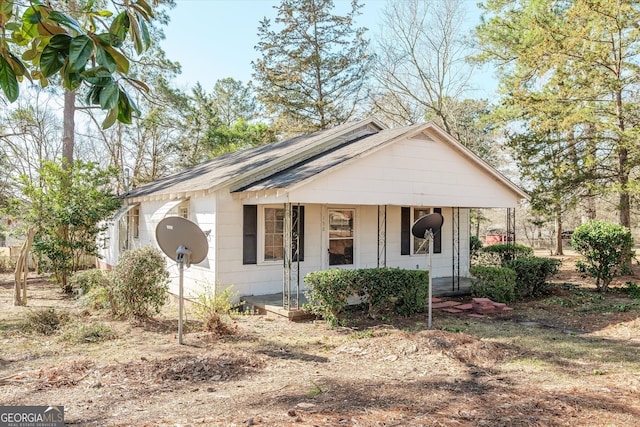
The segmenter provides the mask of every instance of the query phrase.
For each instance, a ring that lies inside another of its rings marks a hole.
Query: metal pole
[[[182,345],[183,343],[182,335],[183,303],[183,282],[184,262],[180,260],[179,265],[179,315],[178,332],[178,336],[179,344]]]
[[[425,233],[425,238],[428,238],[429,242],[428,260],[429,270],[429,280],[428,303],[428,329],[432,329],[432,257],[434,242],[434,235],[432,230],[428,229]]]

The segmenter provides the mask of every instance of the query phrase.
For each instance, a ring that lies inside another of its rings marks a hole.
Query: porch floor
[[[291,308],[288,310],[283,307],[283,302],[282,293],[278,293],[265,295],[254,295],[241,297],[241,299],[262,313],[266,314],[271,313],[287,317],[291,320],[298,320],[315,317],[302,309],[302,305],[307,302],[304,292],[300,290],[300,300],[298,305],[299,309],[296,309],[295,298],[295,290],[292,294]],[[434,278],[432,281],[432,296],[437,297],[460,296],[469,295],[471,280],[467,277],[459,277],[459,283],[453,284],[455,278],[451,277],[445,277],[441,278]]]

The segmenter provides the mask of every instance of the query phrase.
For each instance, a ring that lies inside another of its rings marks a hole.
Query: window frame
[[[267,204],[265,205],[259,205],[257,216],[257,264],[267,265],[280,264],[284,263],[284,231],[284,211],[285,209],[282,204]],[[283,247],[282,258],[270,259],[265,259],[266,251],[265,252],[266,232],[266,209],[274,209],[282,211],[283,215],[282,236],[282,241]],[[300,262],[304,262],[304,234],[305,220],[304,205],[296,205],[292,205],[293,215],[300,215],[301,226],[300,233],[300,247],[299,252]],[[292,255],[292,260],[297,262],[296,257]]]

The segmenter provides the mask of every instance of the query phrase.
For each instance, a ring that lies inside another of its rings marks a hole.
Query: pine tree
[[[333,0],[282,0],[274,21],[276,29],[269,19],[265,18],[261,21],[258,33],[260,40],[256,48],[263,56],[253,62],[254,74],[258,99],[274,119],[276,127],[282,132],[292,134],[324,129],[347,121],[355,114],[359,103],[363,97],[363,89],[370,60],[367,51],[368,41],[364,38],[365,28],[356,28],[354,21],[362,5],[355,0],[351,1],[351,11],[343,16],[333,14],[334,4]]]

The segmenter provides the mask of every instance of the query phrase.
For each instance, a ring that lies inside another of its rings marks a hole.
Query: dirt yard
[[[567,259],[550,295],[526,303],[514,304],[511,312],[478,319],[433,310],[433,330],[427,330],[427,314],[408,319],[388,317],[378,321],[363,320],[359,311],[348,313],[345,327],[331,329],[321,321],[292,322],[275,316],[241,315],[230,322],[235,334],[222,338],[199,332],[189,312],[183,346],[177,343],[177,308],[171,304],[153,321],[138,325],[111,319],[105,314],[87,312],[43,279],[29,280],[29,307],[13,307],[10,277],[0,283],[0,405],[64,405],[67,425],[108,426],[605,426],[640,426],[640,301],[616,291],[604,296],[594,292],[588,281],[574,274],[572,260]],[[49,336],[23,330],[28,311],[43,307],[52,307],[70,316],[61,331]],[[82,327],[104,332],[77,340]],[[632,280],[640,284],[640,276],[620,278],[618,285]]]

